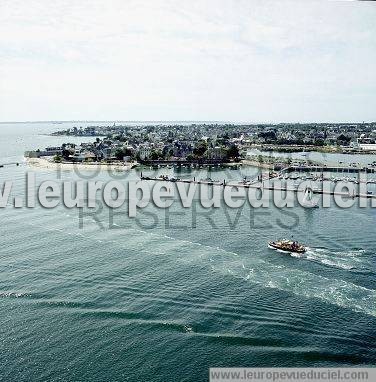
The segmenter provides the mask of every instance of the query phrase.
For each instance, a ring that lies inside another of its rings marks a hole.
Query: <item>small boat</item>
[[[319,206],[318,201],[314,200],[313,197],[313,188],[307,188],[304,194],[303,200],[301,201],[301,205],[306,208],[319,208]]]
[[[268,247],[272,249],[280,250],[286,252],[301,253],[305,253],[307,248],[303,245],[295,241],[284,239],[281,240],[275,241],[271,241],[268,243]]]

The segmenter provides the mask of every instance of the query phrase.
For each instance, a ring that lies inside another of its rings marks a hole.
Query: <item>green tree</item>
[[[62,156],[58,154],[56,155],[55,155],[53,159],[55,163],[61,163],[62,161]]]
[[[159,150],[153,150],[151,153],[150,158],[153,160],[163,159],[163,153]]]
[[[125,155],[124,149],[120,148],[119,148],[118,149],[117,148],[115,152],[115,156],[118,160],[122,160]]]
[[[235,159],[239,157],[239,151],[238,147],[234,144],[232,144],[227,150],[227,157],[230,158]]]
[[[201,141],[197,143],[193,151],[194,155],[199,156],[197,157],[202,157],[205,153],[206,152],[208,147],[207,146],[207,142],[205,141]]]
[[[315,146],[324,146],[325,142],[324,143],[324,139],[319,138],[315,140],[314,143]]]
[[[343,134],[342,134],[337,137],[337,144],[340,145],[348,145],[351,140],[351,138]]]

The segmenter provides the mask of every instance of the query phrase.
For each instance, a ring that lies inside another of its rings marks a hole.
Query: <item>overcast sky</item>
[[[289,1],[285,0],[183,1],[100,1],[0,0],[0,121],[51,120],[204,120],[261,122],[306,121],[376,121],[376,3],[344,1]]]

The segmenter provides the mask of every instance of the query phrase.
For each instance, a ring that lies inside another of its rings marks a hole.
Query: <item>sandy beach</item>
[[[56,170],[72,170],[76,169],[81,170],[109,171],[129,171],[136,163],[133,162],[121,164],[109,164],[97,162],[89,163],[70,163],[64,162],[60,163],[56,163],[51,160],[44,158],[25,158],[27,164],[33,167],[44,168]]]

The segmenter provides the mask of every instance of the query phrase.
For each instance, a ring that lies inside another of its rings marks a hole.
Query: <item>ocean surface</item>
[[[134,219],[128,218],[124,208],[114,212],[105,207],[94,216],[58,205],[56,209],[8,207],[0,210],[0,381],[207,381],[209,367],[302,366],[376,366],[376,258],[376,209],[355,207],[348,209],[331,208],[305,209],[297,206],[287,211],[274,208],[253,209],[248,206],[235,210],[224,207],[208,211],[197,205],[189,210],[175,204],[169,212],[149,206]],[[139,170],[122,173],[93,172],[81,173],[29,168],[23,161],[23,151],[70,141],[77,143],[91,138],[53,137],[46,134],[75,124],[22,123],[16,124],[0,124],[0,163],[21,162],[20,166],[0,167],[0,187],[6,179],[15,181],[12,195],[24,195],[26,171],[35,171],[38,180],[74,180],[84,176],[104,181],[116,178],[126,182],[140,178]],[[154,171],[146,168],[145,173],[172,173],[176,176],[240,180],[242,176],[255,174],[257,169],[181,170],[178,174],[172,169]],[[306,254],[293,256],[268,249],[267,242],[284,236],[296,238],[310,247]]]

